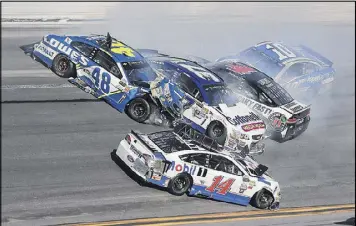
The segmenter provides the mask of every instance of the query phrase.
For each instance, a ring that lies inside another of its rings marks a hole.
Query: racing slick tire
[[[67,56],[60,54],[54,58],[52,66],[52,71],[57,75],[62,78],[65,78],[76,77],[76,69],[75,65],[71,62]]]
[[[177,196],[181,196],[188,192],[192,185],[192,178],[186,173],[182,173],[180,174],[179,174],[170,180],[170,181],[168,185],[168,191],[172,194]]]
[[[142,123],[148,119],[151,114],[151,108],[150,103],[146,100],[142,98],[136,98],[129,103],[126,109],[126,112],[128,116],[132,119],[137,122]]]
[[[213,139],[217,141],[218,144],[223,145],[224,145],[226,140],[227,135],[227,131],[226,127],[220,122],[218,121],[215,121],[211,122],[207,129],[207,136],[208,136]]]
[[[274,200],[273,195],[268,191],[264,189],[262,189],[256,193],[251,200],[250,204],[255,207],[261,209],[268,209],[272,204]]]

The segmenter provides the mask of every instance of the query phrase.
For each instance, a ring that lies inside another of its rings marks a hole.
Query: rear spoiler
[[[156,151],[151,147],[144,141],[140,135],[141,135],[138,131],[132,130],[131,129],[131,134],[133,134],[145,147],[153,153]]]
[[[308,47],[307,47],[303,45],[300,45],[296,47],[301,49],[301,50],[305,52],[310,56],[307,57],[310,57],[324,64],[325,64],[330,67],[333,65],[333,62]]]
[[[31,55],[34,49],[34,47],[35,45],[40,43],[41,42],[38,42],[30,44],[20,46],[19,48],[23,50],[26,55]]]

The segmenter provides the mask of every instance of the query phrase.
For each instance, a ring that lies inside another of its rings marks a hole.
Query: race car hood
[[[239,127],[243,130],[247,132],[251,130],[265,130],[265,125],[261,118],[256,114],[254,112],[250,111],[248,107],[242,103],[236,103],[234,107],[229,107],[225,104],[220,104],[219,106],[221,111],[225,116],[226,117],[228,122],[235,126]],[[250,126],[254,125],[253,128],[246,128],[246,126]]]

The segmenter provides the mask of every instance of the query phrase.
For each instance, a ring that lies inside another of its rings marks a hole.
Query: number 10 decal
[[[102,75],[101,84],[100,82],[100,87],[103,92],[107,94],[110,90],[110,86],[111,78],[110,74],[106,72],[105,71],[101,73],[100,68],[95,68],[92,73],[92,76],[95,80],[95,86],[98,87],[99,87],[100,78],[100,74]]]
[[[223,180],[223,176],[218,176],[214,177],[212,185],[211,185],[204,190],[211,192],[217,191],[216,192],[217,194],[226,195],[226,194],[230,189],[235,180],[230,178],[223,182],[220,182]]]

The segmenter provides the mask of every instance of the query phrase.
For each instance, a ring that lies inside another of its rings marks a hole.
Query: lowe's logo
[[[50,45],[55,48],[59,50],[64,53],[72,59],[74,63],[79,63],[85,66],[88,64],[89,60],[89,59],[80,54],[76,51],[71,48],[67,45],[64,44],[53,38],[49,41],[49,43]]]
[[[240,116],[238,115],[233,118],[229,117],[227,117],[227,119],[231,124],[236,126],[237,125],[243,124],[246,123],[253,121],[257,121],[261,119],[258,116],[252,112],[249,113],[251,114],[244,116]]]

